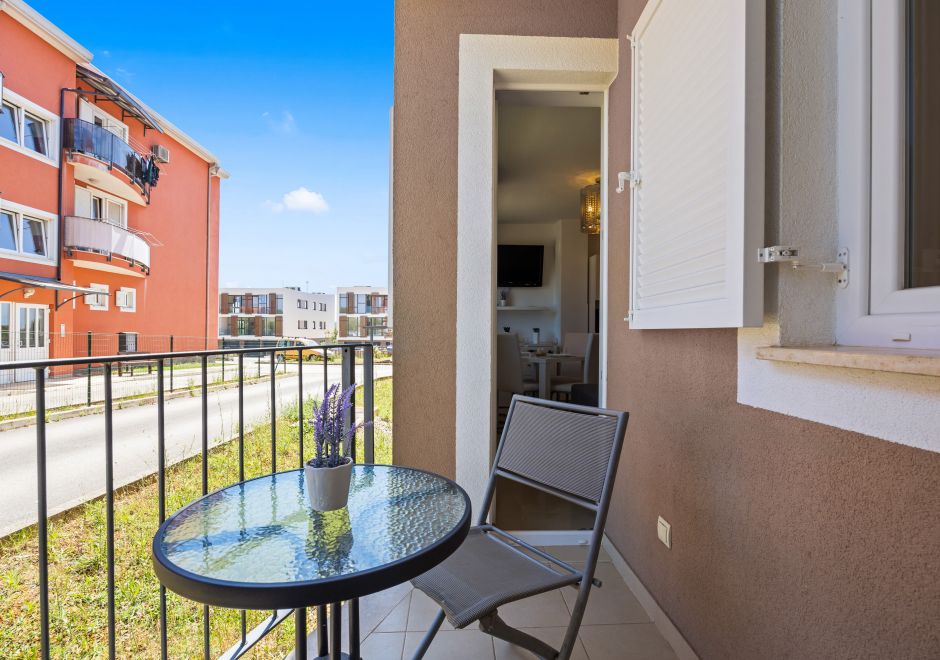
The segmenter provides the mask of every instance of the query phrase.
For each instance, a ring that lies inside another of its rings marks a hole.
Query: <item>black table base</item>
[[[359,604],[358,599],[351,599],[349,603],[350,612],[349,629],[349,645],[350,653],[342,652],[342,603],[334,603],[330,605],[329,630],[328,635],[327,612],[326,606],[317,606],[318,630],[318,655],[315,660],[362,660],[360,655]],[[296,608],[295,613],[295,660],[308,660],[307,647],[306,608]]]

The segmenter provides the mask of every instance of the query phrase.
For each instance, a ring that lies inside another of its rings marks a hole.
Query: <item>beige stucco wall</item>
[[[615,37],[617,28],[616,0],[587,0],[576,2],[529,0],[475,0],[471,2],[437,2],[433,0],[398,0],[395,11],[395,76],[393,217],[396,387],[394,409],[396,430],[395,461],[455,475],[455,386],[456,272],[458,39],[460,33],[593,37]]]
[[[702,658],[940,658],[940,455],[737,404],[737,334],[735,330],[629,331],[621,319],[627,307],[629,234],[628,197],[614,193],[615,177],[609,185],[609,404],[632,412],[608,532],[611,540]],[[610,3],[476,1],[450,4],[411,0],[396,4],[394,207],[396,334],[395,461],[454,474],[457,96],[457,35],[461,33],[612,36],[629,34],[645,2],[620,0],[618,16]],[[792,12],[816,12],[815,35],[834,39],[834,12],[827,0],[786,4],[772,0],[768,9],[768,204],[791,204],[801,188],[781,186],[780,175],[799,163],[816,144],[786,139],[799,126],[779,116],[782,38],[780,26],[807,19]],[[610,173],[629,169],[629,48],[621,47],[621,72],[610,94]],[[831,182],[824,171],[812,191],[821,212],[831,212]],[[656,515],[662,515],[673,524],[673,547],[669,551],[656,540]]]

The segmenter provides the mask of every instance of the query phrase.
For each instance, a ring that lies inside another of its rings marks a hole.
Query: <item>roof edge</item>
[[[31,7],[21,0],[0,0],[0,12],[5,12],[18,22],[25,26],[38,36],[77,63],[90,61],[93,57],[92,53],[82,46],[62,30]]]

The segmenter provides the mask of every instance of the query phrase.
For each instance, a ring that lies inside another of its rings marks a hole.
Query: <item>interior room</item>
[[[497,434],[514,393],[590,405],[598,404],[600,336],[600,192],[603,92],[499,90],[497,94],[497,229],[496,352]],[[497,515],[501,523],[513,529],[577,529],[582,511],[564,502],[515,484],[503,483],[497,501]],[[513,520],[505,520],[498,504],[500,499],[513,501]]]

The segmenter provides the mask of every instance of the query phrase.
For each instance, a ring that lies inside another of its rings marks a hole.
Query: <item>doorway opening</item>
[[[499,437],[512,394],[521,394],[597,406],[600,394],[601,310],[601,223],[600,182],[602,162],[604,92],[585,90],[507,90],[496,91],[496,307],[494,388],[496,392],[495,436]],[[590,513],[561,500],[514,482],[502,481],[496,493],[496,522],[500,527],[517,530],[578,529],[592,525]]]

